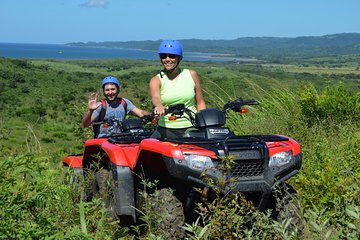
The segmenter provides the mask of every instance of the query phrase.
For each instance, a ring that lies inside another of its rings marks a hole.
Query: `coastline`
[[[75,46],[67,44],[48,44],[26,43],[0,43],[0,57],[17,58],[44,59],[78,60],[84,59],[94,59],[123,58],[147,60],[158,60],[157,51],[131,48],[119,48],[99,46]],[[256,61],[258,60],[237,57],[231,54],[213,53],[191,52],[184,52],[184,61],[195,61],[228,62],[240,61],[244,62],[252,61]]]

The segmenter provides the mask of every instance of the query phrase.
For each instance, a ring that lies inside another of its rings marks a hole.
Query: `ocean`
[[[77,60],[86,59],[98,59],[121,58],[151,60],[157,60],[159,59],[156,51],[148,51],[136,49],[106,48],[79,47],[75,46],[70,46],[58,44],[37,44],[15,43],[0,43],[0,57],[13,58],[45,59]],[[240,60],[239,58],[227,57],[214,57],[213,54],[204,53],[184,52],[184,61],[205,61],[222,62]]]

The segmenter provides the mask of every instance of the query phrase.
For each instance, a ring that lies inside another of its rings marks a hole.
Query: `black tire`
[[[106,207],[108,207],[110,202],[111,196],[111,172],[108,170],[104,169],[100,169],[100,170],[96,172],[95,177],[98,190],[98,193],[100,196],[104,201]]]
[[[86,201],[91,201],[98,193],[98,188],[95,175],[94,174],[94,173],[86,169],[84,173],[84,183],[83,181],[84,187],[84,191],[83,193],[85,202]]]
[[[75,202],[80,202],[81,198],[84,194],[84,179],[83,175],[82,170],[81,168],[74,168],[68,167],[68,171],[66,173],[66,183],[72,188],[73,192],[73,198]]]
[[[69,169],[69,176],[68,181],[69,185],[70,185],[76,189],[81,185],[84,180],[83,177],[83,172],[81,168],[73,168]]]
[[[276,194],[276,221],[282,222],[290,220],[290,222],[287,228],[288,233],[293,232],[300,236],[304,227],[303,220],[300,208],[300,201],[298,196],[295,190],[289,185],[284,185],[280,191],[280,194]]]
[[[183,207],[181,202],[173,195],[173,190],[166,188],[158,190],[151,194],[145,199],[138,188],[137,195],[137,207],[140,212],[146,215],[151,221],[147,223],[154,231],[160,231],[157,233],[168,235],[168,237],[176,239],[183,239],[185,236],[185,232],[182,227],[185,223],[185,219]]]
[[[83,184],[84,180],[83,176],[83,172],[81,168],[70,168],[67,170],[69,170],[67,174],[67,181],[70,186],[75,190],[81,190],[81,188]]]
[[[97,193],[101,198],[103,200],[104,206],[108,209],[108,213],[107,215],[108,219],[112,220],[116,220],[117,218],[114,207],[115,203],[113,197],[113,185],[111,171],[106,169],[100,169],[100,170],[96,172],[95,176],[97,188],[98,189]]]

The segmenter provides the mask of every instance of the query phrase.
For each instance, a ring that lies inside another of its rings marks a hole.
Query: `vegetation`
[[[219,54],[229,54],[242,57],[253,57],[266,60],[271,59],[284,59],[284,56],[287,56],[286,60],[292,59],[320,57],[332,57],[341,55],[352,55],[360,53],[360,33],[343,33],[341,34],[336,34],[320,36],[311,36],[291,38],[277,37],[245,37],[232,40],[211,40],[189,39],[182,39],[180,40],[188,52],[199,52]],[[161,40],[155,41],[138,41],[116,42],[106,42],[68,43],[68,45],[75,46],[100,47],[121,48],[131,48],[147,50],[156,50],[160,44]]]
[[[230,114],[227,125],[238,134],[283,134],[291,137],[302,143],[303,165],[300,173],[291,180],[292,186],[298,191],[304,228],[301,237],[286,230],[287,222],[275,222],[265,213],[259,213],[238,194],[209,204],[210,211],[203,211],[199,206],[200,218],[195,222],[184,226],[190,239],[359,239],[360,225],[360,161],[360,131],[359,127],[360,113],[359,75],[354,62],[336,61],[340,57],[309,59],[286,65],[277,63],[219,63],[183,62],[182,66],[195,69],[200,77],[208,107],[221,107],[224,103],[237,97],[254,98],[260,101],[261,105],[252,108],[248,115]],[[138,229],[120,228],[117,222],[108,222],[101,199],[95,198],[89,202],[83,201],[80,193],[68,186],[69,174],[62,166],[61,159],[68,154],[81,153],[83,141],[92,135],[90,130],[81,128],[81,118],[86,109],[87,93],[98,90],[101,95],[100,82],[103,77],[110,74],[118,77],[122,83],[121,95],[130,99],[138,106],[150,110],[151,106],[148,91],[148,82],[152,75],[156,74],[160,67],[158,62],[117,59],[76,61],[26,60],[0,58],[0,89],[0,177],[0,239],[119,239],[134,239],[137,231],[141,233],[140,239],[166,239],[168,232],[152,227],[149,223],[156,215],[150,214],[143,218],[148,231],[142,232]],[[251,213],[256,217],[250,226],[244,217]],[[351,59],[360,59],[357,55]]]

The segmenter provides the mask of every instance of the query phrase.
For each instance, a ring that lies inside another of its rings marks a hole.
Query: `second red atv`
[[[300,144],[289,137],[278,135],[250,135],[236,136],[229,128],[225,127],[227,111],[241,112],[246,105],[254,105],[259,104],[254,100],[246,100],[238,99],[224,105],[223,109],[210,108],[194,113],[187,109],[182,105],[170,106],[166,112],[175,119],[181,117],[187,117],[192,123],[194,128],[187,131],[183,138],[169,139],[159,139],[149,138],[151,134],[142,128],[140,120],[132,119],[131,123],[122,122],[123,133],[99,139],[92,139],[85,142],[84,152],[82,156],[69,156],[64,159],[64,164],[85,175],[85,171],[95,171],[96,181],[96,188],[101,191],[103,187],[104,179],[108,178],[111,182],[111,197],[108,206],[118,218],[137,222],[140,215],[137,209],[141,208],[142,201],[140,192],[144,188],[141,183],[143,178],[155,180],[158,190],[157,201],[161,202],[153,209],[164,216],[159,227],[169,229],[174,237],[181,232],[181,227],[190,216],[196,203],[200,201],[199,192],[193,188],[202,189],[206,199],[212,198],[212,187],[204,179],[213,179],[216,185],[219,179],[226,180],[232,179],[227,185],[220,186],[222,194],[228,194],[240,192],[260,210],[272,209],[274,218],[296,218],[295,213],[288,209],[290,201],[285,192],[296,195],[295,191],[285,181],[297,174],[301,167],[302,157]],[[231,167],[227,169],[220,167],[225,157],[232,157]],[[281,208],[277,207],[279,202],[284,202]]]

